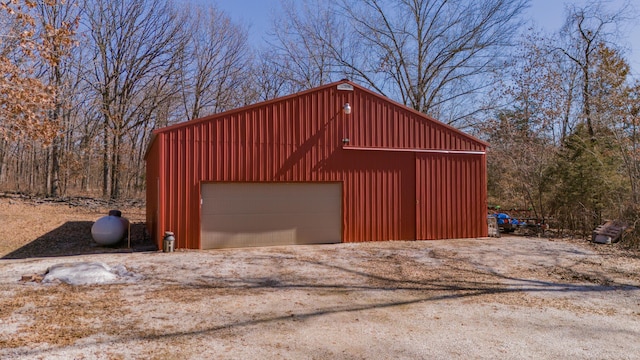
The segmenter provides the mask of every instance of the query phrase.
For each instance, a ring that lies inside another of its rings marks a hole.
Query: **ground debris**
[[[25,274],[24,276],[23,274],[20,280],[22,282],[35,282],[40,283],[43,281],[44,277],[44,275],[42,274]]]
[[[617,242],[621,239],[623,233],[628,226],[626,223],[616,220],[612,221],[608,221],[603,224],[599,226],[593,231],[592,236],[592,242],[604,244],[609,244]]]
[[[112,208],[144,208],[145,204],[144,199],[140,199],[132,198],[116,200],[110,199],[105,199],[97,197],[79,196],[44,197],[22,193],[0,192],[0,198],[7,198],[9,204],[13,205],[21,203],[29,204],[35,206],[45,204],[60,204],[75,208],[97,209]]]

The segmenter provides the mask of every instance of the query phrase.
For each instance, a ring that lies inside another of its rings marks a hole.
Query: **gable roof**
[[[361,120],[370,124],[378,118],[383,116],[379,116],[379,113],[392,111],[396,113],[402,113],[404,118],[410,117],[412,121],[417,121],[427,123],[448,133],[469,145],[463,147],[467,148],[471,145],[471,149],[460,149],[463,150],[471,150],[475,149],[483,151],[489,144],[462,131],[452,126],[439,121],[431,117],[363,87],[355,83],[348,80],[341,80],[289,95],[214,114],[204,117],[179,123],[162,128],[153,130],[149,148],[151,147],[157,135],[163,134],[208,122],[220,120],[225,118],[230,119],[240,114],[257,110],[303,98],[335,89],[340,90],[345,88],[353,93],[358,93],[359,98],[366,98],[382,105],[386,109],[375,109],[376,116],[370,116]],[[415,128],[419,132],[423,128]],[[377,124],[378,127],[386,125]],[[355,103],[350,106],[355,107]]]

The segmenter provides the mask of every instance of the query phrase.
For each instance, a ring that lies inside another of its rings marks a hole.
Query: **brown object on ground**
[[[603,243],[609,244],[618,242],[622,236],[624,231],[628,227],[625,223],[618,221],[608,221],[603,224],[599,226],[593,231],[592,236],[592,242]]]
[[[26,282],[42,282],[44,275],[42,274],[28,274],[22,276],[21,281]]]
[[[66,237],[82,239],[87,235],[72,233],[84,227],[65,227],[65,232],[53,232],[66,223],[100,218],[105,212],[52,204],[33,205],[16,201],[12,206],[0,197],[0,221],[13,232],[1,245],[0,276],[0,359],[200,359],[204,358],[319,359],[521,358],[550,359],[565,358],[640,359],[640,258],[616,245],[604,247],[580,240],[513,237],[436,241],[361,243],[199,251],[143,252],[93,248],[93,252],[80,241],[65,241]],[[97,260],[112,266],[123,265],[138,276],[135,281],[98,285],[75,286],[20,281],[23,274],[43,274],[51,265]],[[28,256],[6,258],[35,240],[44,237],[54,244],[69,244],[64,255],[40,257],[36,250],[46,248],[45,241]],[[128,216],[135,223],[141,217]]]

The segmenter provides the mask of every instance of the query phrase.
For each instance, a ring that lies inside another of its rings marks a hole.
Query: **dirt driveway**
[[[636,358],[640,357],[640,300],[639,259],[612,257],[580,244],[542,239],[504,238],[498,239],[425,242],[397,242],[170,253],[104,254],[0,261],[0,358],[46,359],[91,358],[105,359],[264,358],[318,359],[427,358]],[[143,278],[121,284],[84,286],[52,285],[18,282],[22,274],[43,273],[50,265],[88,260],[105,262],[110,265],[122,264]]]
[[[614,246],[597,246],[579,241],[507,237],[496,239],[483,239],[413,242],[395,242],[201,251],[112,253],[8,259],[0,260],[0,359],[360,359],[540,358],[640,359],[640,258],[626,255]],[[111,284],[78,286],[19,281],[24,274],[44,273],[50,265],[97,260],[112,266],[122,265],[138,276]]]

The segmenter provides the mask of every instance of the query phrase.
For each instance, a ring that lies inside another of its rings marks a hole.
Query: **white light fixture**
[[[347,115],[349,115],[351,112],[351,107],[349,103],[346,103],[343,108],[344,109],[344,113]]]

